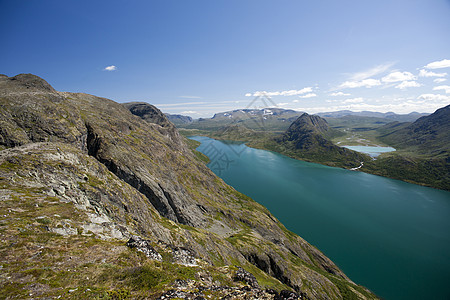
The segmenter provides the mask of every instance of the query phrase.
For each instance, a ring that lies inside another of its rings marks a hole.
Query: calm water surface
[[[388,299],[450,299],[450,193],[373,175],[294,160],[273,152],[249,148],[240,143],[218,141],[205,137],[192,137],[201,143],[198,150],[209,156],[211,160],[208,166],[227,183],[267,207],[285,226],[316,246],[335,262],[352,280],[367,287],[381,297]]]
[[[358,152],[366,153],[374,157],[378,156],[383,153],[395,151],[397,149],[390,147],[382,147],[364,146],[341,146]]]

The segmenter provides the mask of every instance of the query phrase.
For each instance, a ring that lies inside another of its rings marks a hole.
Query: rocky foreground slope
[[[45,80],[30,74],[21,74],[14,77],[0,76],[0,294],[5,298],[41,298],[62,296],[75,299],[172,298],[283,299],[301,297],[306,299],[375,298],[373,294],[349,280],[342,271],[318,250],[296,235],[290,232],[263,207],[227,185],[210,171],[191,151],[174,126],[155,107],[139,107],[149,118],[145,121],[132,113],[124,106],[107,99],[85,94],[56,92]]]

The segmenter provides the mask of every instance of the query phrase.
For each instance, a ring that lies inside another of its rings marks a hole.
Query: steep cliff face
[[[2,224],[18,226],[17,219],[28,220],[27,235],[46,236],[50,233],[68,236],[80,243],[84,241],[107,252],[108,246],[115,250],[104,256],[117,267],[122,286],[129,287],[131,279],[141,278],[122,256],[126,254],[133,256],[131,260],[149,272],[148,264],[159,270],[155,263],[142,259],[114,244],[111,240],[125,241],[134,234],[147,239],[162,253],[168,252],[172,258],[162,255],[163,263],[174,263],[177,249],[184,249],[199,261],[191,278],[197,285],[201,283],[200,275],[209,270],[207,276],[215,276],[220,268],[238,265],[250,270],[268,287],[290,287],[305,297],[316,299],[342,298],[346,291],[367,299],[375,296],[355,285],[325,256],[298,236],[289,232],[265,208],[228,186],[195,157],[177,131],[158,109],[140,104],[126,104],[135,116],[124,106],[107,99],[85,94],[57,92],[41,78],[31,75],[0,78],[0,163],[0,179],[2,187],[2,213],[16,204],[20,206],[9,211],[9,215],[20,214],[2,219]],[[3,249],[0,256],[11,267],[6,271],[20,283],[23,267],[32,268],[34,263],[13,262],[15,255]],[[61,271],[51,260],[45,260],[52,272],[39,272],[43,293],[54,293],[46,278]],[[3,233],[4,245],[16,245],[14,241],[22,238],[21,233],[11,227]],[[169,289],[171,282],[160,282],[151,289],[153,295]],[[65,203],[65,220],[50,214],[55,211],[58,203]],[[110,288],[116,286],[98,274],[96,285]],[[66,242],[50,235],[51,244],[57,246]],[[100,246],[91,241],[102,237],[110,242],[99,242]],[[17,254],[33,255],[18,247]],[[44,215],[45,221],[35,222],[38,214]],[[66,288],[74,286],[67,281],[59,284]],[[88,258],[77,252],[79,260]],[[87,266],[83,276],[93,269]],[[35,240],[27,249],[38,245]],[[73,283],[82,284],[80,280],[74,278]]]

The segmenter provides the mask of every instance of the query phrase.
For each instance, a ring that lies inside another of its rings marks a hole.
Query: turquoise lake
[[[209,156],[212,161],[207,165],[227,183],[266,207],[290,230],[296,233],[317,247],[331,259],[355,282],[365,286],[384,299],[450,299],[450,192],[428,188],[378,176],[295,160],[273,152],[250,148],[241,143],[218,141],[205,137],[190,137],[202,143],[197,150]]]
[[[397,149],[390,147],[382,147],[364,146],[341,146],[358,152],[360,152],[368,154],[373,157],[377,157],[379,155],[383,153],[395,151]]]

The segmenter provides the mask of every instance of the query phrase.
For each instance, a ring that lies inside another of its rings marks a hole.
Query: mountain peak
[[[144,102],[130,102],[128,103],[123,103],[123,107],[124,106],[133,114],[137,116],[150,123],[158,124],[163,127],[173,127],[173,126],[168,119],[159,109],[152,105],[148,103]]]
[[[12,81],[17,85],[24,87],[28,89],[32,88],[33,89],[43,90],[51,92],[56,92],[56,91],[48,82],[41,78],[35,75],[31,74],[19,74],[13,77],[9,77],[8,79]]]
[[[326,120],[316,115],[310,115],[306,113],[304,113],[294,121],[291,125],[288,130],[296,130],[300,129],[305,130],[321,133],[323,134],[330,130],[330,128]]]

